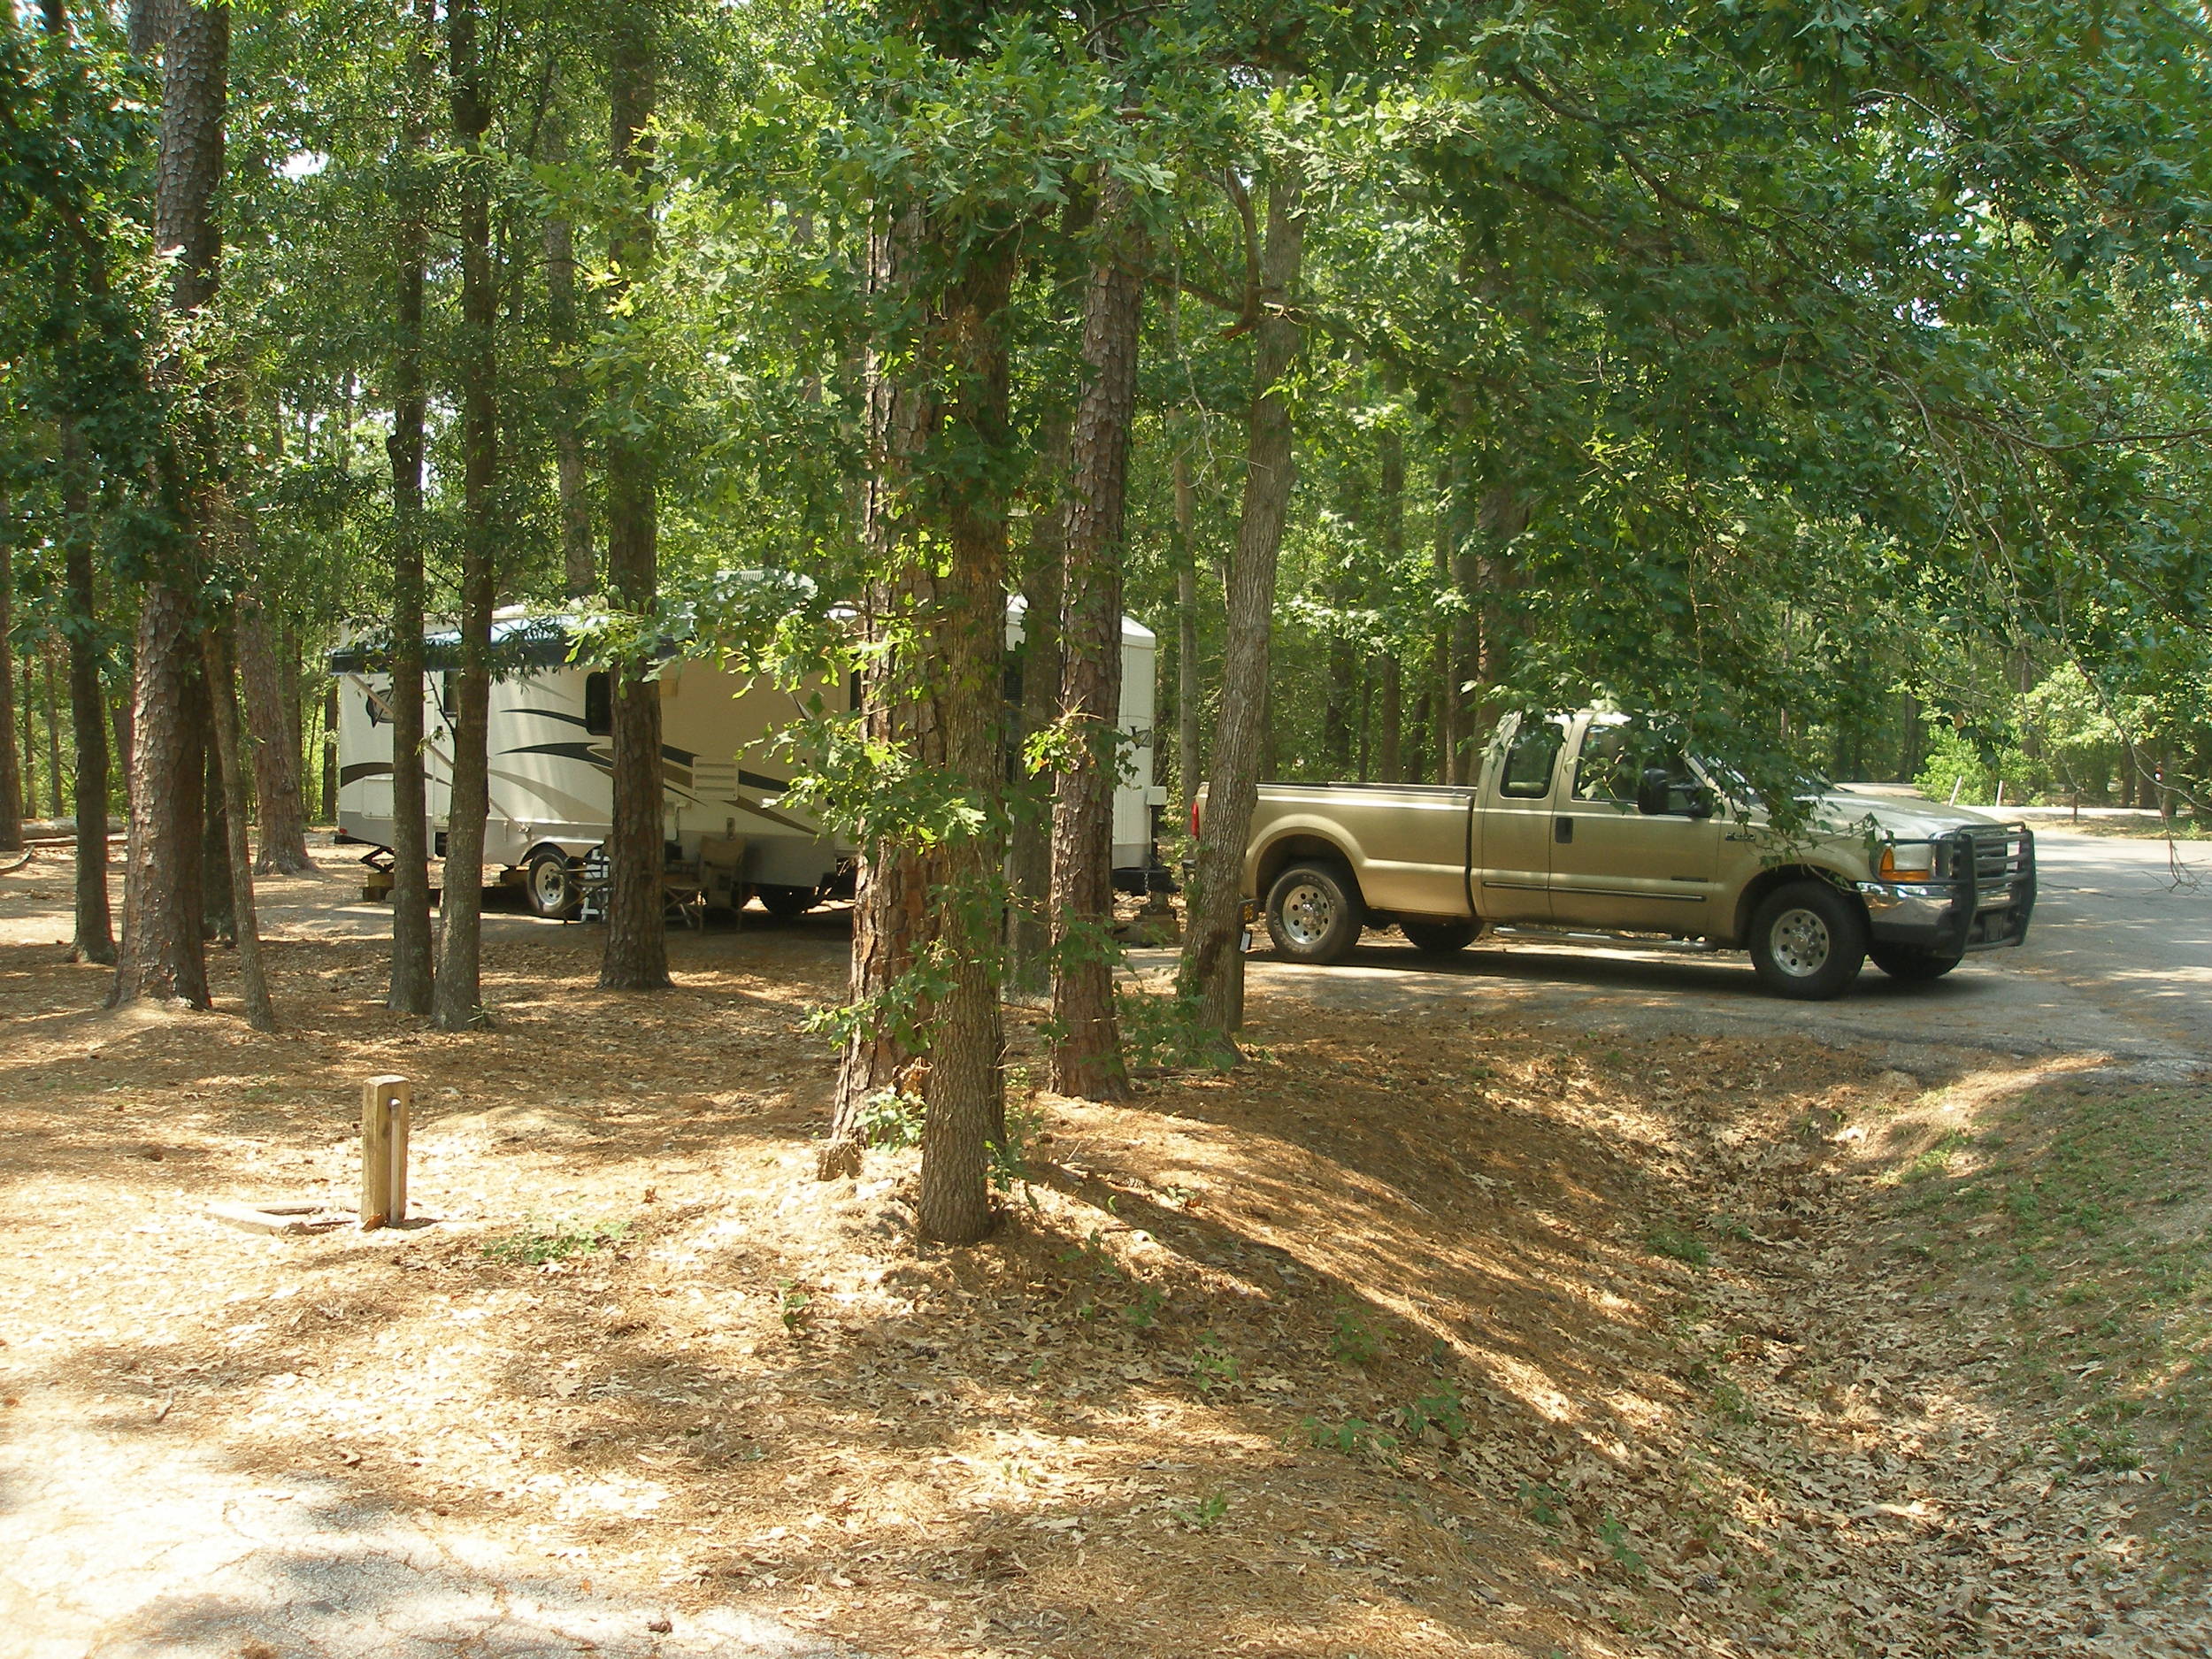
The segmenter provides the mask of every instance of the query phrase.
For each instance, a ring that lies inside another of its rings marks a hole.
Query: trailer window
[[[1524,720],[1508,748],[1499,776],[1499,791],[1505,796],[1527,799],[1544,798],[1550,791],[1553,775],[1564,737],[1564,723],[1556,716]]]
[[[590,735],[610,735],[611,732],[611,696],[610,674],[604,671],[588,674],[585,683],[584,716],[586,730]]]

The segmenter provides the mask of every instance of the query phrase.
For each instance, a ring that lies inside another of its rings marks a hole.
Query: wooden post
[[[411,1081],[402,1075],[381,1075],[367,1079],[364,1087],[362,1124],[362,1181],[359,1221],[364,1231],[399,1223],[406,1217],[408,1148],[412,1093]]]

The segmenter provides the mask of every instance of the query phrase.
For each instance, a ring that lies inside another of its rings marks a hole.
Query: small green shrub
[[[480,1250],[488,1259],[519,1265],[534,1266],[620,1245],[627,1237],[631,1227],[627,1222],[593,1224],[568,1218],[534,1224],[526,1221],[523,1231],[485,1241]]]
[[[1203,1394],[1209,1394],[1217,1389],[1233,1384],[1240,1379],[1240,1369],[1236,1359],[1210,1331],[1200,1337],[1190,1361],[1190,1372],[1194,1386]]]
[[[1654,1229],[1647,1236],[1647,1246],[1654,1253],[1698,1267],[1704,1267],[1710,1263],[1710,1250],[1704,1242],[1686,1233],[1671,1229]]]
[[[1331,1344],[1333,1354],[1343,1362],[1362,1366],[1371,1365],[1382,1356],[1381,1340],[1348,1304],[1340,1303],[1333,1313],[1334,1325]]]

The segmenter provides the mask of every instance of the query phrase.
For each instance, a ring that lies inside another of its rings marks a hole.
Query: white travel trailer
[[[827,835],[809,816],[783,805],[790,763],[773,752],[771,737],[803,715],[797,697],[772,685],[680,654],[661,668],[664,828],[673,885],[695,892],[707,904],[735,908],[753,895],[772,913],[789,918],[851,889],[853,849]],[[569,619],[503,612],[494,627],[499,672],[491,689],[486,868],[520,886],[532,910],[543,916],[572,916],[580,904],[586,859],[611,833],[611,682],[606,672],[568,661],[574,637]],[[328,663],[339,684],[339,827],[342,838],[387,852],[393,844],[390,676],[368,644],[334,649]],[[1113,801],[1116,882],[1138,892],[1161,879],[1155,836],[1164,791],[1152,785],[1155,635],[1132,618],[1123,620],[1125,772]],[[452,669],[458,637],[449,632],[427,638],[424,726],[428,841],[434,856],[442,856],[450,804]],[[1018,601],[1009,612],[1009,644],[1022,637]]]

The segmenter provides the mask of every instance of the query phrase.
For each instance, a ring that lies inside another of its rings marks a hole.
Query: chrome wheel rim
[[[561,864],[551,859],[541,859],[532,866],[530,875],[534,898],[541,910],[552,910],[561,908],[567,899],[568,873]]]
[[[1315,882],[1301,881],[1286,894],[1279,908],[1280,921],[1285,934],[1291,942],[1303,948],[1318,944],[1331,930],[1338,915],[1335,896],[1325,887]]]
[[[1816,912],[1802,907],[1791,909],[1776,918],[1770,933],[1771,953],[1777,966],[1792,977],[1805,978],[1816,974],[1826,965],[1833,947],[1828,925]]]

